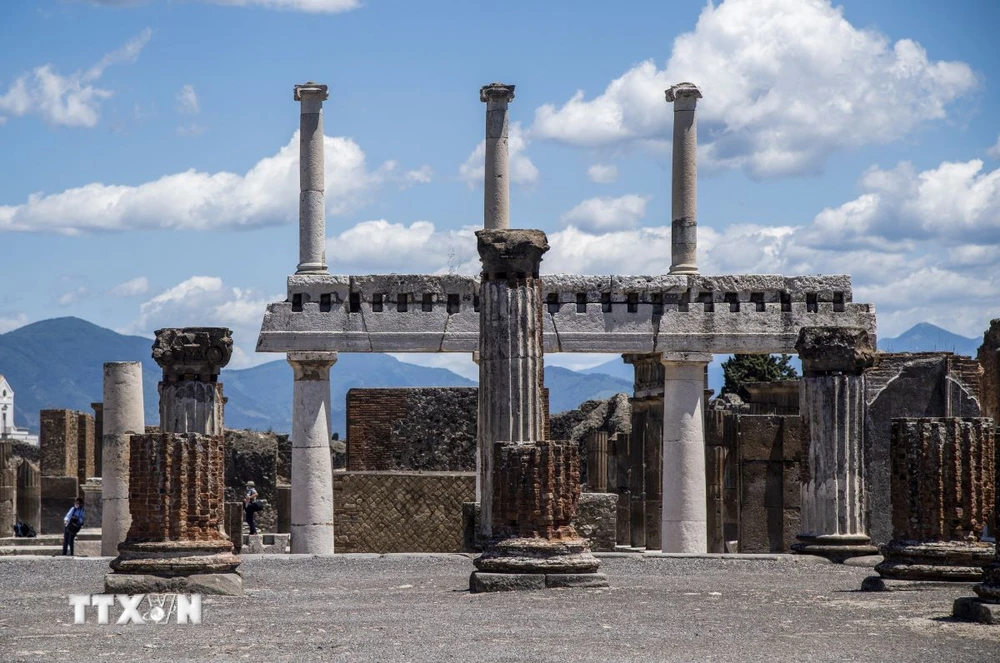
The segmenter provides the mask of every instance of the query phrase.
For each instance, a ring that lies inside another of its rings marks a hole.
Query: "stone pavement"
[[[862,593],[856,590],[872,568],[761,558],[747,560],[619,555],[601,559],[612,588],[470,595],[467,589],[471,560],[463,555],[341,555],[329,557],[252,556],[243,560],[246,597],[204,597],[203,625],[100,626],[91,613],[86,625],[74,625],[68,594],[101,592],[109,558],[0,558],[0,660],[61,661],[175,660],[334,661],[827,661],[994,661],[1000,648],[1000,628],[954,622],[949,618],[953,599],[972,594],[968,584],[926,584],[913,591]]]

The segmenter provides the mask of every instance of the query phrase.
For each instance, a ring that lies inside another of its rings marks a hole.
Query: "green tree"
[[[791,356],[787,354],[776,355],[754,354],[736,354],[722,364],[724,375],[724,385],[721,393],[735,393],[744,398],[749,397],[743,388],[746,383],[753,382],[767,382],[794,379],[799,377],[794,367],[790,364]]]

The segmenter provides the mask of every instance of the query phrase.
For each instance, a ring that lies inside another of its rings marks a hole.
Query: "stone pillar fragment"
[[[118,545],[125,540],[131,521],[128,498],[129,490],[130,436],[145,433],[142,373],[141,362],[109,362],[104,364],[103,377],[102,506],[101,522],[102,532],[102,556],[115,556],[118,552]]]
[[[79,495],[78,466],[78,412],[62,409],[52,409],[40,411],[40,467],[42,476],[41,485],[41,526],[40,533],[53,534],[62,533],[64,528],[64,516]]]
[[[97,476],[95,464],[95,422],[91,415],[83,413],[76,413],[77,419],[77,476],[78,482],[81,487],[92,477]]]
[[[875,554],[878,548],[871,545],[866,526],[866,498],[864,487],[863,441],[865,414],[865,370],[875,362],[875,351],[866,331],[860,329],[815,327],[801,329],[796,349],[802,361],[803,375],[800,385],[802,414],[805,418],[808,438],[802,470],[801,505],[801,528],[797,543],[792,546],[793,552],[820,555],[839,562],[851,557]]]
[[[16,512],[17,519],[32,526],[36,532],[41,532],[41,515],[40,511],[41,501],[41,489],[40,472],[37,466],[26,460],[22,460],[17,469]]]
[[[672,261],[669,274],[697,274],[697,213],[696,209],[697,193],[697,128],[695,114],[697,99],[702,97],[701,91],[693,83],[681,83],[666,90],[666,101],[674,104],[672,175]]]
[[[84,483],[80,485],[80,493],[84,500],[84,506],[86,513],[87,527],[94,527],[103,520],[103,502],[102,479],[98,477],[92,477]]]
[[[646,548],[645,513],[646,494],[645,489],[645,458],[643,440],[641,435],[632,434],[628,436],[629,462],[629,490],[630,546],[636,548]]]
[[[12,442],[0,440],[0,537],[6,537],[13,536],[13,528],[16,520],[17,502],[17,471],[13,464],[12,451]]]
[[[287,484],[278,484],[275,491],[276,497],[276,506],[277,516],[276,533],[290,533],[291,519],[291,486]]]
[[[330,554],[334,552],[332,464],[330,450],[330,369],[337,360],[337,353],[314,352],[288,353],[287,359],[294,373],[291,490],[291,554]]]
[[[572,524],[580,501],[579,447],[571,442],[546,440],[543,385],[542,302],[539,265],[548,245],[545,234],[536,230],[485,230],[477,232],[478,247],[483,266],[480,290],[480,382],[479,393],[480,439],[489,447],[489,482],[483,484],[482,520],[489,518],[491,538],[485,552],[473,562],[478,570],[470,577],[471,592],[575,586],[608,586],[605,576],[595,573],[600,563],[590,552],[588,541],[579,537]]]
[[[99,477],[103,476],[103,402],[93,402],[90,407],[94,410],[94,476]]]
[[[661,550],[662,477],[663,405],[664,370],[660,353],[624,354],[622,359],[634,367],[634,389],[630,403],[632,410],[632,444],[638,447],[636,453],[642,453],[642,486],[645,502],[643,509],[644,524],[642,524],[644,544],[647,549]],[[640,485],[637,479],[635,485]]]
[[[979,541],[994,504],[994,457],[992,420],[979,418],[893,419],[891,438],[891,480],[893,539],[881,548],[885,560],[874,569],[883,577],[913,580],[980,580],[983,568],[994,558],[995,546]]]
[[[240,562],[225,531],[223,406],[222,387],[217,377],[232,355],[232,339],[228,329],[215,328],[158,329],[152,355],[163,370],[163,378],[159,385],[161,421],[159,434],[131,435],[129,455],[129,507],[132,521],[125,541],[119,545],[119,555],[111,563],[112,573],[105,577],[105,591],[110,593],[189,592],[242,596],[242,578],[236,571]],[[202,385],[191,390],[189,383]],[[195,426],[198,430],[177,430]]]
[[[661,360],[664,366],[662,472],[661,548],[663,552],[684,553],[707,553],[707,499],[703,405],[706,367],[713,355],[702,353],[663,353]]]
[[[608,472],[609,452],[608,435],[607,431],[591,431],[587,438],[587,482],[588,492],[599,493],[608,492]]]
[[[329,98],[328,86],[309,82],[294,87],[294,100],[300,102],[300,153],[299,157],[300,175],[299,236],[300,247],[297,274],[327,273],[325,248],[326,237],[325,228],[325,158],[322,108],[324,101]]]
[[[484,208],[484,228],[488,230],[509,228],[509,191],[510,185],[508,123],[508,103],[514,99],[514,85],[507,85],[500,83],[494,83],[481,87],[480,100],[487,104],[485,143]]]

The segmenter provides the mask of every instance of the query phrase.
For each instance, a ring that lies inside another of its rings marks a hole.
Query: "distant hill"
[[[66,408],[90,412],[90,403],[102,400],[103,363],[110,361],[140,361],[143,366],[143,385],[146,422],[154,425],[158,420],[157,387],[161,371],[151,357],[152,339],[122,335],[78,318],[67,317],[38,322],[0,335],[0,372],[6,376],[15,390],[15,423],[37,432],[39,409]],[[247,369],[223,370],[222,379],[227,398],[226,423],[228,427],[291,432],[292,373],[290,366],[282,359]],[[345,401],[347,389],[358,387],[475,386],[473,382],[446,369],[426,367],[402,362],[388,355],[342,353],[331,371],[331,429],[345,436]],[[583,401],[631,391],[631,382],[600,374],[586,375],[557,367],[547,367],[545,380],[551,395],[550,409],[553,413],[577,407]]]
[[[975,357],[982,342],[982,338],[969,338],[958,335],[930,323],[920,323],[894,338],[880,338],[879,349],[885,352],[952,352],[956,354]]]

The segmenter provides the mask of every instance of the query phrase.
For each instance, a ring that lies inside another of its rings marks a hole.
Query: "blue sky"
[[[699,189],[700,263],[703,273],[852,273],[856,299],[878,305],[880,335],[893,336],[922,320],[974,337],[1000,312],[1000,59],[995,39],[1000,4],[986,0],[922,1],[727,0],[723,2],[432,2],[328,0],[5,1],[0,17],[0,332],[49,317],[74,315],[120,331],[145,335],[162,326],[227,325],[234,329],[239,350],[234,367],[278,358],[252,352],[266,301],[283,298],[284,279],[297,265],[297,110],[291,87],[310,79],[331,85],[326,107],[328,255],[331,271],[341,273],[478,271],[472,231],[482,223],[481,151],[484,117],[478,87],[497,80],[518,85],[512,106],[512,226],[545,229],[553,247],[542,267],[551,272],[662,273],[669,267],[671,109],[663,99],[663,88],[685,79],[699,84]],[[414,357],[475,374],[468,357]],[[548,361],[579,367],[600,357],[552,357]]]

